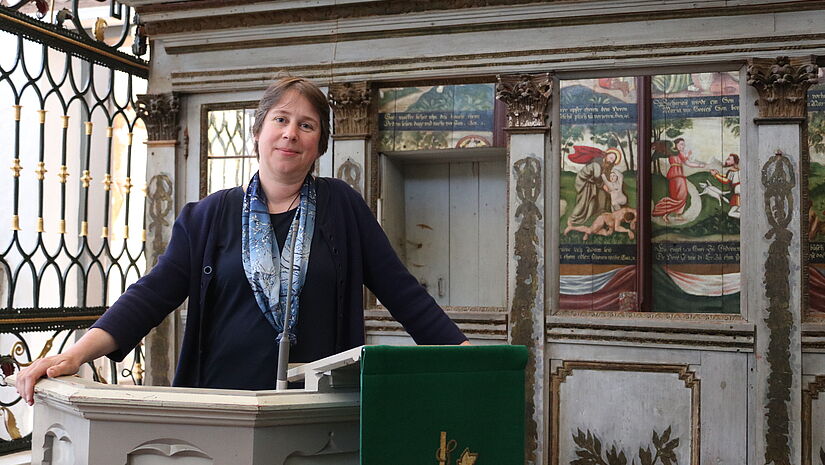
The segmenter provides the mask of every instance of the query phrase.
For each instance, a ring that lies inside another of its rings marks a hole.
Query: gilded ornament
[[[110,126],[106,128],[106,137],[108,138],[112,138],[113,136],[113,128]]]
[[[758,94],[757,104],[761,118],[804,118],[806,114],[806,95],[807,89],[818,81],[818,67],[812,57],[793,57],[781,56],[774,59],[754,58],[749,60],[747,69],[748,77],[747,82],[757,90]]]
[[[369,132],[369,119],[368,112],[370,101],[370,93],[366,81],[352,83],[334,83],[329,86],[329,98],[330,104],[333,108],[334,130],[334,136],[366,136]]]
[[[38,217],[37,220],[37,227],[36,231],[39,233],[41,233],[45,232],[44,227],[44,221],[42,217]]]
[[[92,135],[93,125],[94,124],[90,121],[88,121],[84,123],[85,129],[85,134],[88,135]]]
[[[127,145],[129,146],[133,145],[133,133],[131,132],[130,131],[127,135]]]
[[[67,129],[69,126],[69,122],[70,116],[68,115],[61,115],[60,117],[62,121],[62,127],[63,129]]]
[[[39,115],[39,123],[41,124],[45,124],[47,110],[37,110],[37,111]]]
[[[13,176],[15,177],[19,177],[20,176],[20,172],[23,168],[20,164],[20,160],[19,158],[15,158],[12,165],[10,169],[14,172]]]
[[[60,183],[66,184],[66,179],[69,175],[67,166],[62,164],[57,175],[60,180]]]
[[[135,367],[134,371],[136,380],[137,380],[137,384],[141,384],[141,382],[143,379],[144,370],[141,363],[137,362],[139,363],[135,363]]]
[[[107,226],[103,226],[101,230],[101,238],[104,239],[108,238],[109,234],[108,228]]]
[[[123,183],[124,190],[127,194],[130,193],[131,189],[133,186],[132,182],[131,184],[131,179],[130,177],[126,177],[125,180],[124,185]]]
[[[81,179],[83,188],[87,188],[90,186],[90,182],[93,178],[90,176],[90,172],[89,170],[84,170]]]
[[[11,229],[15,231],[20,231],[21,229],[19,225],[19,217],[18,215],[14,215],[13,214],[11,224],[12,222]]]
[[[107,26],[107,22],[102,18],[97,18],[93,27],[93,33],[96,40],[100,41],[104,41],[105,35],[105,31]]]
[[[58,221],[58,233],[61,234],[65,234],[66,230],[66,223],[65,219],[62,219]]]
[[[88,222],[86,221],[82,221],[81,224],[81,229],[79,235],[80,237],[84,237],[88,235]]]
[[[43,181],[45,177],[45,173],[48,171],[45,168],[45,162],[42,162],[42,161],[37,163],[37,167],[34,171],[36,175],[38,180]]]
[[[128,225],[124,225],[123,232],[124,230],[124,239],[128,239],[129,237],[129,227]]]
[[[507,106],[507,129],[528,128],[542,128],[547,126],[548,111],[552,92],[552,81],[549,73],[535,75],[510,75],[498,76],[498,82],[496,86],[496,98],[504,102]]]
[[[21,119],[21,112],[22,106],[20,105],[12,105],[14,110],[14,120],[16,121],[20,121]]]
[[[109,191],[113,182],[110,174],[106,173],[102,182],[105,191]]]

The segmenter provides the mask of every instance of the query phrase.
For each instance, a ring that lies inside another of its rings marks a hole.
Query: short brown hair
[[[327,150],[331,130],[330,123],[330,107],[326,96],[317,85],[306,79],[298,77],[285,77],[279,79],[270,85],[264,93],[255,112],[252,128],[252,134],[254,138],[260,135],[266,115],[270,109],[279,103],[286,93],[295,90],[307,99],[314,108],[318,114],[321,134],[319,139],[318,156],[324,154]],[[256,139],[254,145],[255,156],[259,157],[258,144]]]

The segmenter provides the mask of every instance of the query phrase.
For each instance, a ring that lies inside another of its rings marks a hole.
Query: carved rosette
[[[552,84],[549,73],[544,74],[532,75],[527,74],[498,76],[498,82],[496,88],[496,98],[502,101],[508,106],[507,115],[507,129],[530,128],[542,128],[547,126],[548,110],[551,102]]]
[[[758,92],[758,105],[760,117],[765,118],[804,118],[806,114],[806,91],[813,84],[817,83],[818,68],[812,57],[799,57],[789,58],[785,56],[781,56],[774,59],[754,58],[749,60],[747,71],[748,75],[748,84],[754,86]]]
[[[334,131],[334,136],[360,136],[365,137],[369,132],[369,123],[368,112],[370,100],[370,95],[366,80],[354,83],[332,83],[329,88],[329,103],[333,107]]]
[[[179,128],[178,123],[180,106],[178,96],[174,93],[167,93],[165,94],[145,94],[137,96],[137,114],[143,121],[147,130],[148,141],[176,141]]]

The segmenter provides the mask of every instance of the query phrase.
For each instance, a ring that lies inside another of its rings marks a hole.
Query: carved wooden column
[[[137,112],[147,128],[147,140],[148,150],[147,163],[146,250],[147,272],[156,264],[159,256],[164,252],[169,241],[175,216],[174,198],[175,153],[178,131],[179,102],[175,93],[138,95]],[[176,333],[177,312],[173,312],[157,327],[151,331],[145,340],[145,350],[146,368],[145,384],[164,386],[171,385],[177,360]]]
[[[352,83],[332,83],[329,88],[329,98],[333,111],[334,124],[333,129],[333,176],[344,181],[366,198],[367,187],[366,182],[367,173],[366,168],[366,163],[369,146],[369,123],[368,112],[370,100],[369,90],[366,81]]]
[[[509,315],[508,339],[510,343],[527,346],[530,354],[526,371],[526,423],[525,464],[543,464],[545,452],[540,446],[544,437],[545,387],[544,379],[545,273],[545,195],[544,172],[549,154],[547,140],[549,129],[547,114],[550,104],[552,85],[549,74],[499,76],[495,97],[507,104],[507,118],[509,174],[508,183],[508,271],[507,300]]]
[[[754,234],[743,237],[755,250],[752,262],[760,267],[749,290],[750,316],[756,324],[756,345],[755,352],[756,382],[754,428],[754,463],[783,465],[801,463],[801,292],[802,288],[801,195],[800,183],[801,153],[806,149],[802,137],[806,116],[806,91],[811,84],[816,83],[817,67],[810,58],[794,58],[780,57],[775,59],[750,59],[748,67],[748,82],[758,93],[758,117],[754,118],[756,142],[746,162],[751,168],[750,184],[745,192],[753,194],[750,223]]]

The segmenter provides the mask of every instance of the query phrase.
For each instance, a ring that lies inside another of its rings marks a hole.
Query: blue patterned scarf
[[[279,249],[277,240],[270,220],[266,197],[260,185],[259,175],[256,171],[249,184],[244,197],[242,216],[242,259],[245,272],[257,302],[265,317],[278,333],[276,341],[280,342],[283,331],[283,324],[289,277],[289,266],[293,231],[291,227],[285,242],[283,254]],[[300,203],[292,224],[298,222],[297,236],[295,242],[292,289],[290,306],[291,312],[288,326],[290,343],[294,344],[296,340],[294,329],[298,318],[298,297],[305,281],[315,223],[316,207],[316,193],[313,178],[308,174],[300,191]]]

